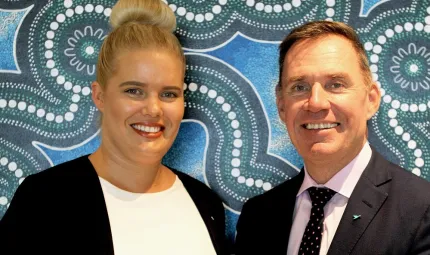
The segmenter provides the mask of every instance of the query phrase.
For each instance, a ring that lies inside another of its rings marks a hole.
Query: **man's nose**
[[[312,87],[308,100],[305,102],[304,106],[305,110],[307,110],[313,112],[318,112],[322,110],[325,110],[330,108],[329,95],[322,85],[319,83],[315,83]]]

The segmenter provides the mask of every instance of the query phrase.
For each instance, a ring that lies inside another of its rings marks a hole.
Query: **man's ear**
[[[92,99],[95,105],[98,109],[99,111],[103,113],[104,109],[104,91],[102,86],[96,81],[94,81],[91,86],[92,90]]]
[[[380,105],[381,97],[381,93],[376,83],[372,83],[370,86],[368,93],[368,102],[369,104],[367,110],[367,120],[371,119],[374,114],[378,111]]]
[[[284,102],[284,98],[282,94],[282,87],[278,84],[276,87],[276,92],[275,90],[276,96],[276,103],[278,111],[278,114],[281,120],[285,123],[285,115]]]

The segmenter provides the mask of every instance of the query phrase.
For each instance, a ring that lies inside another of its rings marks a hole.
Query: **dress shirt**
[[[305,174],[304,180],[299,190],[296,198],[295,209],[293,215],[293,222],[288,243],[287,255],[297,255],[299,250],[301,241],[306,227],[309,220],[312,204],[309,194],[306,190],[311,187],[325,187],[337,192],[324,208],[324,216],[323,229],[320,247],[320,255],[326,255],[347,205],[349,199],[358,181],[369,162],[372,154],[372,151],[367,141],[359,154],[346,166],[335,175],[325,184],[318,184],[311,178],[306,169],[306,165],[304,168]]]

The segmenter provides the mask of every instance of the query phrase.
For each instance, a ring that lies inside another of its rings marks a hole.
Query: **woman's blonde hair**
[[[174,13],[165,3],[160,0],[120,0],[113,6],[110,18],[110,24],[113,29],[103,42],[100,51],[97,64],[96,81],[103,87],[105,87],[109,78],[115,73],[115,61],[118,55],[126,51],[137,50],[141,49],[148,50],[161,50],[169,51],[177,56],[185,66],[185,57],[181,46],[178,40],[173,33],[176,27],[176,19]]]

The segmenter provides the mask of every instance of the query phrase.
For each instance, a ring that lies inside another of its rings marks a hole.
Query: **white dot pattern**
[[[312,187],[307,190],[312,201],[312,207],[309,221],[307,225],[300,245],[299,254],[302,255],[319,254],[321,238],[322,234],[322,226],[324,219],[324,211],[323,209],[326,203],[337,193],[331,189],[323,188]]]

